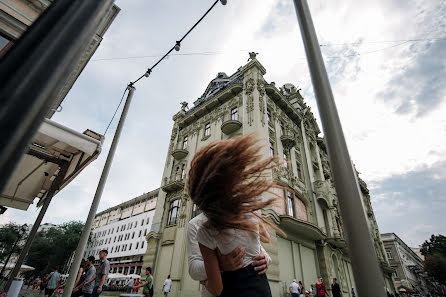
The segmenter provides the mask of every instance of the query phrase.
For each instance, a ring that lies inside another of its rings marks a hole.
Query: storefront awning
[[[0,196],[0,205],[23,210],[27,210],[37,197],[38,201],[38,206],[40,206],[46,197],[50,189],[55,189],[56,193],[63,189],[69,183],[89,164],[99,156],[103,140],[103,136],[90,130],[80,133],[48,119],[45,119],[34,138],[32,143],[29,145],[29,149],[23,157],[13,173],[4,191]],[[62,164],[65,167],[63,177],[56,179],[61,169]],[[53,184],[57,181],[58,184]]]

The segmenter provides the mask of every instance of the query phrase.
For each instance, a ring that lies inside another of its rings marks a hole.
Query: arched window
[[[170,206],[168,215],[167,224],[166,226],[176,225],[178,214],[179,213],[180,201],[178,198],[170,203]]]

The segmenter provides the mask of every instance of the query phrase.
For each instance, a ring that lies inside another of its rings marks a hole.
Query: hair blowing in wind
[[[250,218],[253,212],[274,205],[275,198],[264,200],[260,195],[276,185],[271,177],[270,170],[278,165],[276,158],[266,158],[261,152],[262,146],[258,144],[258,140],[254,133],[232,139],[212,142],[196,153],[192,161],[187,182],[188,193],[192,200],[207,217],[207,226],[218,231],[231,228],[256,232],[257,225]],[[261,218],[265,222],[283,234],[278,228]]]

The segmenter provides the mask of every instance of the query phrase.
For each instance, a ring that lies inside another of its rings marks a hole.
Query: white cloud
[[[411,170],[422,164],[433,164],[445,159],[446,128],[444,117],[446,110],[444,99],[426,115],[417,118],[413,113],[395,113],[399,103],[404,102],[403,92],[396,93],[397,101],[387,101],[378,95],[385,90],[388,83],[416,61],[421,51],[411,43],[379,42],[393,40],[441,37],[436,34],[445,28],[444,18],[429,18],[439,7],[444,8],[444,2],[407,1],[309,1],[320,44],[333,44],[322,48],[338,108],[351,155],[364,180],[376,182]],[[246,62],[248,50],[259,52],[258,58],[267,70],[266,79],[280,85],[290,82],[300,87],[317,117],[316,105],[294,8],[290,0],[247,1],[231,1],[225,6],[218,5],[182,44],[180,53],[218,52],[212,55],[173,56],[161,63],[154,71],[149,79],[143,79],[136,87],[136,91],[99,209],[99,211],[158,187],[161,180],[172,124],[171,116],[179,110],[179,102],[185,100],[191,103],[200,96],[211,79],[219,72],[232,73]],[[103,133],[127,83],[140,75],[159,58],[153,57],[146,58],[93,61],[102,58],[129,57],[163,54],[197,20],[210,4],[204,0],[181,2],[135,0],[116,2],[122,10],[110,28],[97,52],[80,77],[63,104],[64,110],[55,116],[54,120],[80,131],[88,128]],[[116,120],[109,130],[102,155],[55,199],[43,221],[58,223],[71,219],[85,220],[87,210],[96,188],[116,124]],[[8,210],[10,220],[31,222],[36,213],[33,207],[28,213]],[[380,192],[379,197],[385,201],[389,195]]]

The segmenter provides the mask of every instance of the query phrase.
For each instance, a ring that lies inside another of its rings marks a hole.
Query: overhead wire
[[[154,68],[170,54],[173,50],[177,50],[178,52],[181,43],[193,30],[208,14],[215,6],[219,1],[223,4],[221,5],[226,5],[227,0],[215,0],[213,4],[211,6],[187,32],[183,35],[179,41],[176,41],[176,44],[163,55],[152,67],[148,68],[146,72],[134,81],[129,83],[126,87],[124,91],[121,99],[110,121],[105,130],[104,135],[106,134],[117,112],[123,101],[126,91],[136,83],[144,77],[148,77]],[[183,54],[186,55],[188,54]]]

